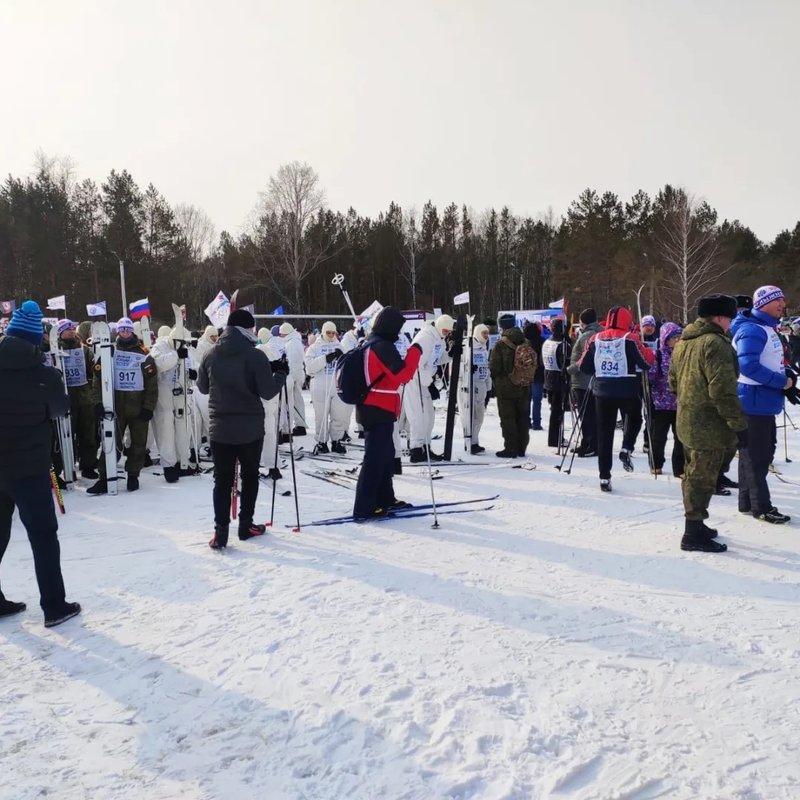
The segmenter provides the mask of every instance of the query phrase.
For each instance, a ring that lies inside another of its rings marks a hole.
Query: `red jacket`
[[[373,424],[383,421],[394,421],[399,417],[401,406],[400,387],[410,381],[416,373],[421,356],[421,349],[416,345],[410,345],[404,361],[400,356],[393,342],[383,339],[376,339],[369,346],[366,361],[366,383],[371,387],[362,405],[357,408],[359,422],[365,425]]]

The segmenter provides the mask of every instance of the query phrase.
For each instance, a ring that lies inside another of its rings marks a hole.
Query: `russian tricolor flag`
[[[131,320],[138,320],[144,317],[150,317],[150,310],[148,297],[129,304],[130,313],[129,315]]]

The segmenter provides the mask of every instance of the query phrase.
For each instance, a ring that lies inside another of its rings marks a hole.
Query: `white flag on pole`
[[[52,310],[66,310],[66,300],[65,295],[61,295],[53,298],[48,299],[47,304],[47,309]]]
[[[552,309],[563,309],[564,303],[565,298],[562,298],[556,301],[549,303],[548,307]]]
[[[470,300],[469,291],[466,291],[455,296],[453,301],[454,305],[458,305],[469,304]]]
[[[376,300],[364,310],[359,317],[359,320],[364,321],[362,320],[370,319],[382,310],[383,308],[382,304]]]
[[[204,311],[206,315],[215,327],[223,327],[227,322],[230,311],[230,301],[221,290]]]
[[[94,317],[103,316],[107,314],[106,307],[106,301],[100,301],[93,304],[87,304],[86,307],[87,315],[90,317]]]

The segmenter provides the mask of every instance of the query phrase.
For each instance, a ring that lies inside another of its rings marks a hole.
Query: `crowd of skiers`
[[[774,525],[790,521],[772,503],[766,477],[777,445],[776,417],[784,412],[784,399],[800,401],[795,370],[800,356],[800,320],[793,321],[786,336],[779,332],[787,301],[779,287],[763,286],[750,296],[710,295],[699,300],[696,319],[686,326],[644,315],[637,326],[629,309],[613,305],[601,323],[593,308],[583,310],[574,336],[558,318],[546,330],[532,322],[520,329],[512,313],[498,318],[499,336],[491,349],[489,325],[475,324],[468,348],[453,340],[456,321],[446,313],[420,327],[412,338],[401,333],[407,320],[399,310],[386,306],[367,329],[359,322],[341,336],[333,322],[325,322],[317,338],[305,344],[290,322],[254,333],[256,319],[246,310],[234,310],[223,331],[211,326],[195,338],[176,328],[162,327],[151,344],[128,317],[116,323],[114,393],[117,461],[124,451],[128,491],[136,491],[151,447],[157,448],[164,477],[169,483],[196,469],[205,450],[213,459],[215,533],[209,545],[216,549],[227,546],[233,486],[237,469],[242,493],[237,533],[243,541],[266,531],[253,520],[261,468],[279,481],[278,446],[282,440],[307,434],[302,389],[310,379],[317,453],[345,454],[353,409],[365,449],[353,507],[354,520],[373,519],[407,505],[394,494],[393,476],[401,471],[401,432],[407,436],[411,464],[441,460],[431,447],[439,377],[454,358],[460,358],[460,380],[455,388],[463,426],[474,456],[485,452],[479,441],[485,406],[495,396],[504,444],[497,458],[525,457],[532,430],[541,430],[541,398],[549,399],[548,446],[581,458],[597,458],[601,491],[611,492],[614,435],[621,418],[622,440],[617,458],[627,472],[634,470],[632,456],[641,433],[653,475],[663,474],[668,436],[672,434],[671,472],[681,480],[685,514],[682,549],[720,552],[726,549],[706,522],[711,496],[738,490],[739,511]],[[50,344],[37,303],[25,301],[0,339],[0,561],[7,546],[15,506],[30,535],[46,625],[56,624],[80,612],[80,605],[65,600],[49,477],[65,468],[51,421],[69,412],[82,477],[97,479],[87,492],[100,495],[109,489],[105,458],[99,458],[98,422],[107,412],[101,396],[99,356],[88,343],[88,329],[64,318],[55,329],[65,374],[51,369]],[[343,402],[336,384],[337,367],[358,345],[364,391],[353,405]],[[189,417],[175,412],[179,367],[195,385]],[[0,617],[25,607],[7,600],[0,591]],[[738,451],[738,483],[725,475]],[[573,416],[571,442],[565,441],[565,418]]]

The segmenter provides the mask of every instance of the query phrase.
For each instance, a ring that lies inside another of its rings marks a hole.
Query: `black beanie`
[[[698,317],[704,317],[723,316],[732,319],[737,316],[737,298],[727,295],[717,294],[704,297],[699,300],[697,312]]]
[[[751,295],[737,295],[735,297],[737,308],[742,308],[748,310],[752,310],[753,306],[753,301]]]
[[[516,326],[516,320],[514,314],[503,314],[498,321],[499,326],[501,330],[508,330]]]
[[[586,325],[598,322],[597,321],[597,315],[596,311],[592,308],[588,308],[582,311],[579,318],[580,322]]]
[[[255,327],[255,320],[252,314],[248,311],[244,309],[236,309],[235,311],[231,312],[228,318],[227,324],[229,327],[234,326],[250,330]]]

